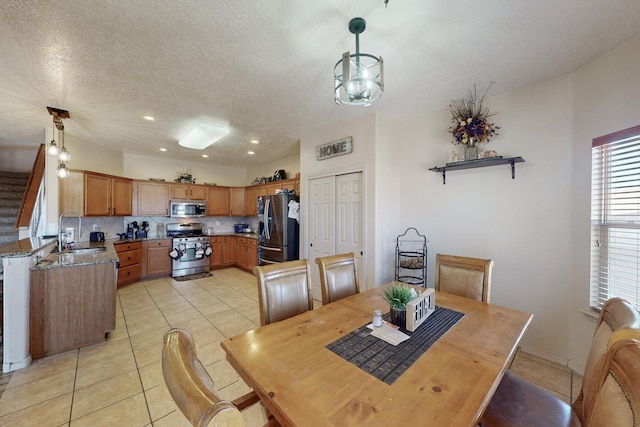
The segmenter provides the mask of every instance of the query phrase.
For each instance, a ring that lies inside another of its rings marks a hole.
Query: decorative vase
[[[465,148],[465,159],[466,161],[471,160],[477,160],[478,158],[478,148],[473,138],[470,138],[468,143],[466,147]]]
[[[390,317],[391,323],[400,327],[404,329],[406,326],[406,308],[401,310],[391,307],[390,310]]]

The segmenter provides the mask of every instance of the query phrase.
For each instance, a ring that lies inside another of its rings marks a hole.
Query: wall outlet
[[[99,230],[98,229],[98,225],[97,224],[93,224],[92,226],[92,230],[95,231]]]

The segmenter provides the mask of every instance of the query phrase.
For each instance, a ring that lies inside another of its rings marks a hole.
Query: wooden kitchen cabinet
[[[257,216],[257,198],[255,188],[251,187],[247,187],[244,189],[245,199],[244,205],[245,207],[245,216]]]
[[[99,263],[95,264],[45,269],[31,271],[30,289],[29,335],[31,356],[35,359],[98,343],[104,342],[106,333],[115,330],[116,302],[116,263]]]
[[[267,185],[267,195],[272,195],[276,194],[276,190],[280,190],[284,189],[282,181],[277,181]]]
[[[126,242],[114,244],[119,260],[118,278],[117,283],[118,287],[122,286],[126,284],[133,283],[139,280],[141,276],[142,243],[139,241],[134,242]]]
[[[232,264],[236,263],[236,257],[235,259],[236,253],[236,242],[237,238],[234,236],[224,236],[224,247],[223,262],[226,264]]]
[[[266,196],[267,194],[267,185],[259,185],[254,188],[255,195],[256,199],[259,197]]]
[[[68,179],[61,181],[59,195],[60,212],[73,211],[77,212],[82,216],[132,216],[132,198],[133,180],[125,178],[91,172],[77,171],[71,171]]]
[[[245,216],[245,191],[244,187],[235,187],[233,188],[229,188],[230,200],[230,216]]]
[[[212,216],[229,216],[230,208],[230,201],[229,188],[227,187],[211,186],[207,188],[207,215]]]
[[[207,198],[206,193],[207,187],[199,185],[191,184],[171,184],[170,187],[171,195],[171,199],[179,199],[200,200],[204,200]]]
[[[252,238],[238,237],[236,241],[235,248],[236,260],[236,265],[241,268],[248,271],[252,271],[253,267],[257,265],[257,240]]]
[[[225,246],[224,241],[224,237],[220,236],[216,236],[210,238],[210,245],[212,249],[212,253],[210,257],[210,268],[214,268],[219,267],[225,265],[224,260]]]
[[[134,215],[141,216],[169,216],[169,185],[164,183],[141,181],[135,181],[134,186],[133,199],[135,200],[134,207]]]
[[[172,265],[172,261],[169,255],[171,248],[172,239],[156,239],[152,240],[146,240],[142,242],[141,278],[148,278],[166,276],[171,275]]]

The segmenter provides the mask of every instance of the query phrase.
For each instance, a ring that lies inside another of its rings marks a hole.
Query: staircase
[[[29,173],[13,172],[4,172],[0,171],[0,245],[18,241],[18,232],[15,228],[16,220],[25,189],[29,178]]]

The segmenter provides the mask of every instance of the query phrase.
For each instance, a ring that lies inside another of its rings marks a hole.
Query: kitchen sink
[[[77,248],[67,249],[62,252],[61,255],[68,254],[78,254],[76,255],[85,254],[93,254],[97,253],[104,252],[106,251],[106,247],[92,247],[88,248]]]

